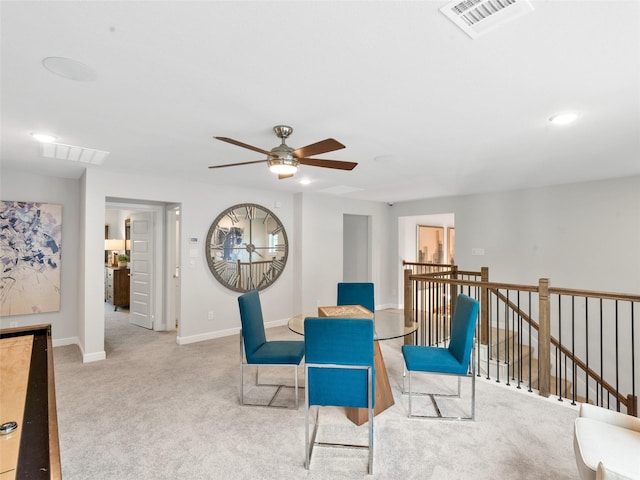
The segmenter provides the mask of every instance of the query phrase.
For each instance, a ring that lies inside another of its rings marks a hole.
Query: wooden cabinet
[[[105,301],[112,304],[116,311],[118,306],[129,306],[130,288],[129,268],[123,268],[105,267]]]

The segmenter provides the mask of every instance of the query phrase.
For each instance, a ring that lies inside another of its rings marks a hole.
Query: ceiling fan
[[[264,160],[210,166],[209,168],[219,168],[260,163],[267,163],[271,171],[277,174],[279,179],[287,178],[293,176],[300,164],[311,166],[344,170],[352,170],[358,163],[333,160],[307,158],[312,156],[345,148],[344,145],[332,138],[327,139],[296,149],[290,147],[284,142],[293,131],[292,127],[284,125],[277,125],[273,129],[276,136],[282,140],[282,144],[268,151],[258,148],[227,137],[213,137],[219,140],[263,154],[268,157]]]

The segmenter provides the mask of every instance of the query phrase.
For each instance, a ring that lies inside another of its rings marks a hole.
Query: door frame
[[[168,204],[166,207],[166,237],[167,241],[166,256],[166,268],[165,279],[167,287],[166,290],[166,319],[165,326],[167,331],[175,330],[178,334],[180,326],[181,296],[181,276],[182,272],[181,257],[181,229],[182,225],[181,218],[181,204]]]
[[[343,213],[343,258],[342,281],[355,282],[368,282],[372,281],[372,215],[349,214]]]
[[[118,198],[114,199],[107,197],[105,200],[105,208],[125,210],[153,212],[153,225],[155,249],[153,260],[154,262],[154,274],[151,280],[153,292],[152,313],[153,325],[152,327],[154,331],[163,331],[167,330],[167,325],[165,312],[167,287],[166,276],[166,259],[164,254],[166,246],[165,235],[166,224],[165,220],[167,207],[168,203],[157,203]]]

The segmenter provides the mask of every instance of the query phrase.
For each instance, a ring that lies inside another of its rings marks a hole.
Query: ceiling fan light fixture
[[[279,160],[270,161],[270,171],[276,174],[281,175],[289,175],[293,174],[297,172],[297,166],[291,164],[283,163]]]
[[[274,132],[283,141],[280,145],[268,151],[227,137],[214,136],[219,140],[266,155],[266,160],[252,161],[209,166],[210,169],[261,163],[267,163],[270,171],[278,175],[279,179],[291,177],[296,173],[300,164],[316,167],[344,170],[352,170],[357,166],[357,162],[349,162],[325,159],[309,158],[319,154],[326,153],[345,148],[345,146],[333,138],[329,138],[300,148],[294,149],[285,144],[285,139],[294,131],[291,127],[283,125],[274,126]]]

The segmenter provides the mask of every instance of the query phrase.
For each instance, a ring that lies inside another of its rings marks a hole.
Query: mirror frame
[[[239,292],[246,292],[253,289],[262,290],[270,286],[278,279],[285,267],[288,257],[288,238],[283,224],[273,212],[263,206],[252,203],[242,203],[230,207],[221,212],[212,223],[207,234],[205,244],[205,255],[210,271],[219,283],[231,290]],[[268,234],[278,234],[277,245],[255,246],[253,222],[259,219],[263,222],[272,217],[277,227]],[[230,225],[243,224],[244,229],[230,237]],[[239,254],[248,255],[249,262],[242,262],[237,258]],[[236,247],[230,247],[226,242],[228,236],[234,245],[244,245]],[[232,260],[223,258],[226,254],[231,254]],[[257,216],[258,211],[265,213]],[[267,259],[273,253],[277,254]],[[239,240],[236,236],[240,234]]]

